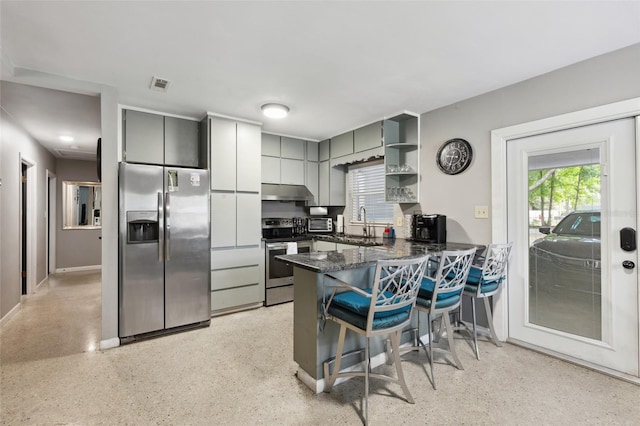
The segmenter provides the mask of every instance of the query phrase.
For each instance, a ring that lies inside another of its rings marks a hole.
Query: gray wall
[[[36,189],[36,229],[28,229],[28,232],[35,232],[37,241],[36,250],[36,276],[34,281],[37,284],[47,277],[46,266],[46,218],[44,213],[46,209],[45,203],[47,186],[46,181],[46,169],[55,174],[56,170],[55,157],[22,129],[5,110],[1,108],[0,161],[0,176],[2,184],[0,188],[0,305],[0,319],[8,313],[20,302],[21,289],[20,270],[20,255],[19,251],[21,234],[20,229],[19,205],[20,195],[20,153],[36,163],[37,180],[33,183]]]
[[[63,229],[62,196],[63,192],[62,187],[63,181],[98,182],[96,161],[82,161],[57,159],[57,187],[56,191],[57,199],[57,217],[56,260],[56,269],[72,268],[101,265],[101,229]]]
[[[422,177],[420,195],[422,210],[426,213],[439,213],[447,215],[448,241],[467,242],[486,244],[491,241],[491,219],[474,219],[474,205],[491,205],[491,155],[490,142],[491,130],[602,105],[640,96],[640,43],[562,69],[421,115],[421,169]],[[467,139],[474,148],[474,158],[472,164],[464,173],[454,176],[445,175],[438,170],[435,159],[438,148],[447,140],[455,137]]]

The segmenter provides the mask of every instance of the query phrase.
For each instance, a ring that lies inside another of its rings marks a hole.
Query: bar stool
[[[436,387],[434,372],[434,352],[448,354],[453,358],[456,367],[462,371],[463,367],[456,353],[453,336],[453,328],[450,321],[449,314],[460,306],[462,294],[470,269],[476,248],[465,250],[459,250],[443,251],[440,256],[435,277],[423,277],[416,303],[416,310],[418,314],[418,320],[417,329],[414,329],[414,346],[407,348],[403,348],[403,353],[418,350],[422,347],[427,355],[431,369],[431,380],[434,391]],[[448,343],[448,349],[441,347],[435,347],[432,332],[432,322],[439,316],[444,324]],[[429,342],[425,345],[420,336],[420,311],[427,314],[427,336]]]
[[[484,259],[480,259],[482,262],[481,266],[472,265],[466,283],[463,294],[471,299],[473,327],[473,338],[476,357],[479,361],[478,334],[476,315],[476,299],[483,299],[489,328],[489,332],[482,332],[494,342],[498,348],[502,346],[496,335],[493,323],[493,318],[491,305],[489,298],[499,292],[502,287],[502,283],[506,281],[506,268],[513,242],[506,244],[490,244],[487,248]],[[465,325],[456,329],[468,329]]]
[[[428,256],[409,259],[378,260],[372,285],[365,289],[356,287],[329,275],[325,275],[325,281],[330,280],[331,284],[325,284],[325,291],[323,301],[325,318],[340,324],[338,343],[334,369],[330,376],[326,377],[329,363],[325,363],[325,392],[330,392],[337,378],[359,376],[365,378],[364,418],[367,425],[368,418],[369,377],[383,379],[400,385],[408,402],[415,403],[405,382],[399,355],[399,338],[403,328],[409,324],[421,281],[425,270]],[[369,347],[370,337],[389,335],[395,356],[396,377],[371,373]],[[364,367],[362,371],[340,371],[346,333],[347,329],[366,337]]]

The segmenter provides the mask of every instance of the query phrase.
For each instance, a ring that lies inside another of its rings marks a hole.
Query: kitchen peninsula
[[[324,280],[327,274],[358,287],[365,288],[371,284],[377,260],[419,257],[428,254],[436,255],[445,250],[456,250],[482,246],[460,243],[432,244],[419,243],[401,239],[386,241],[383,245],[371,246],[356,246],[352,249],[345,249],[341,251],[319,252],[279,256],[275,258],[294,265],[294,360],[298,365],[298,378],[315,392],[322,392],[324,384],[323,363],[336,355],[339,327],[331,321],[324,321],[322,307],[325,284],[330,284],[330,280]],[[370,346],[372,357],[372,367],[382,364],[385,360],[383,339],[371,339]],[[343,353],[356,350],[364,347],[364,338],[348,332]],[[354,363],[361,361],[357,359]]]

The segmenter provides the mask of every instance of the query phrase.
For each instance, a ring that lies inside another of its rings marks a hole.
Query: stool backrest
[[[506,275],[506,268],[512,246],[511,242],[506,244],[490,244],[487,249],[484,262],[482,268],[482,279],[484,283],[500,280]]]
[[[385,312],[403,308],[409,305],[414,305],[416,299],[422,278],[425,272],[428,256],[418,258],[385,260],[378,260],[376,267],[369,313],[369,323],[372,322],[376,312]]]
[[[461,301],[461,294],[464,288],[474,256],[476,248],[472,248],[467,250],[454,250],[444,251],[441,253],[435,278],[435,282],[432,300],[432,306],[436,307],[436,302],[439,298],[438,295],[442,294],[441,299],[446,293],[446,297],[458,297]],[[459,305],[459,300],[455,305]]]

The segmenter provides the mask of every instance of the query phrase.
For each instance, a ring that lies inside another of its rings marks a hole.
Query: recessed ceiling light
[[[64,142],[70,142],[74,141],[74,137],[65,135],[61,135],[63,136],[60,136],[60,140]]]
[[[274,103],[269,103],[261,106],[261,109],[264,115],[270,118],[279,119],[283,118],[287,116],[290,108],[285,105]]]

